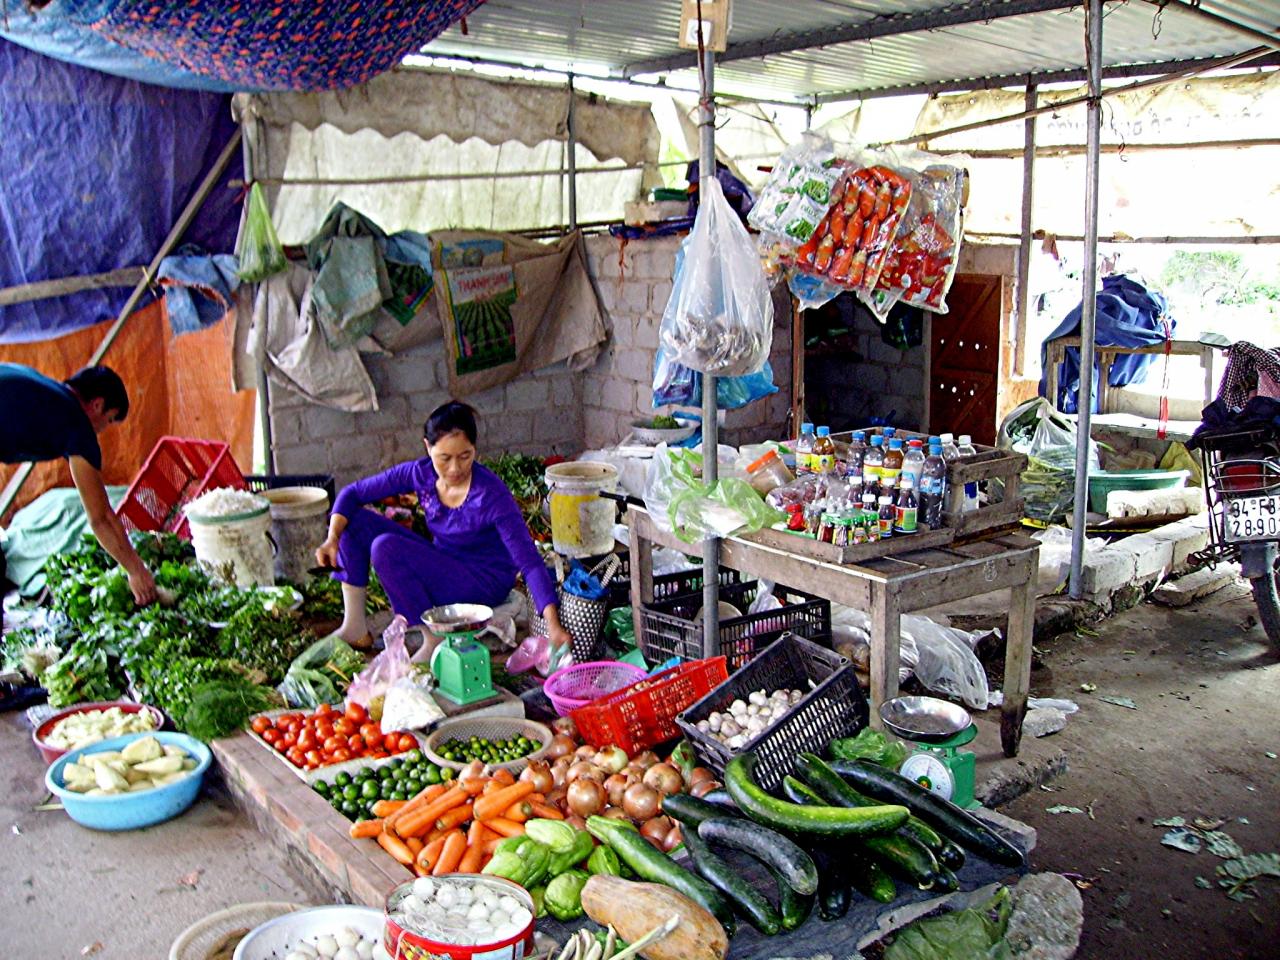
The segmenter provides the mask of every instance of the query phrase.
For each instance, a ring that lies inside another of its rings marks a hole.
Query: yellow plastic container
[[[556,552],[569,558],[583,558],[603,555],[611,551],[614,544],[613,530],[616,514],[615,501],[598,496],[602,492],[616,492],[618,469],[609,463],[576,460],[547,467],[545,478],[549,491],[553,547]]]

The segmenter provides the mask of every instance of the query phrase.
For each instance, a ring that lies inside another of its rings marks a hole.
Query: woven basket
[[[195,922],[176,938],[169,951],[169,960],[209,960],[213,957],[230,957],[236,945],[255,928],[277,917],[308,908],[304,905],[282,902],[257,902],[241,904],[219,911]]]
[[[424,754],[434,763],[442,767],[463,770],[470,761],[451,761],[445,759],[436,751],[451,739],[466,740],[473,736],[485,739],[508,739],[518,736],[523,736],[540,744],[539,748],[527,756],[508,762],[490,765],[494,769],[504,769],[518,775],[529,762],[541,758],[549,746],[554,734],[546,725],[529,720],[505,717],[483,717],[473,718],[461,717],[443,722],[426,739],[423,749]]]
[[[566,592],[561,584],[558,588],[558,602],[561,624],[572,636],[572,657],[577,664],[597,660],[601,654],[601,640],[610,605],[608,586],[621,568],[621,558],[616,554],[611,554],[590,570],[591,575],[598,577],[606,592],[599,600],[590,600]],[[546,622],[536,611],[531,597],[530,608],[530,634],[547,637]],[[558,579],[563,580],[561,561],[557,554],[556,561]]]

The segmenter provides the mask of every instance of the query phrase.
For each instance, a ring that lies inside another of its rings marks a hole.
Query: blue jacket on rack
[[[1096,344],[1100,346],[1118,346],[1133,347],[1159,344],[1172,337],[1176,326],[1175,319],[1166,316],[1167,302],[1164,296],[1123,275],[1113,275],[1103,278],[1102,289],[1096,296]],[[1058,397],[1050,399],[1056,408],[1065,413],[1077,413],[1080,376],[1079,350],[1073,347],[1066,350],[1059,377]],[[1110,368],[1109,385],[1114,387],[1143,382],[1148,368],[1158,357],[1150,355],[1119,356]],[[1047,396],[1048,363],[1047,358],[1047,342],[1079,332],[1083,305],[1077,305],[1047,338],[1042,348],[1042,376],[1039,388],[1040,396]],[[1097,368],[1096,361],[1093,376],[1093,412],[1097,412]]]

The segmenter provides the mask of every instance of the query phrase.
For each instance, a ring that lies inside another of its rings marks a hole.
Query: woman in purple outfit
[[[346,486],[339,492],[330,518],[328,536],[315,552],[318,564],[339,569],[334,577],[342,582],[344,618],[338,634],[358,649],[372,645],[364,613],[370,565],[376,571],[394,610],[415,625],[431,607],[454,603],[477,603],[496,607],[505,601],[521,572],[537,607],[547,623],[550,642],[557,645],[570,643],[570,636],[559,621],[556,588],[513,497],[501,479],[476,461],[476,412],[466,404],[451,401],[434,410],[423,427],[426,457],[399,465]],[[406,493],[416,493],[426,515],[430,541],[363,506]]]

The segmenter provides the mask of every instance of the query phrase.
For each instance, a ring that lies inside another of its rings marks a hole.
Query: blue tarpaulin
[[[1133,347],[1160,344],[1173,337],[1177,322],[1166,314],[1167,302],[1164,296],[1123,275],[1104,277],[1102,289],[1096,296],[1096,345]],[[1057,409],[1065,413],[1077,413],[1080,376],[1080,361],[1078,348],[1067,348],[1060,372],[1058,398],[1049,398]],[[1110,368],[1109,385],[1115,387],[1144,382],[1148,366],[1158,358],[1152,355],[1119,356]],[[1078,334],[1083,306],[1077,305],[1045,341]],[[1039,388],[1039,395],[1047,396],[1047,348],[1042,346],[1042,377]],[[1097,368],[1095,360],[1092,399],[1093,412],[1097,412]]]
[[[149,264],[206,172],[235,132],[228,95],[166,88],[116,77],[56,60],[0,39],[0,239],[0,288]],[[109,288],[0,307],[0,343],[41,340],[115,317],[130,292],[127,288]],[[243,176],[238,153],[182,238],[216,254],[233,251],[241,198],[225,181]]]

